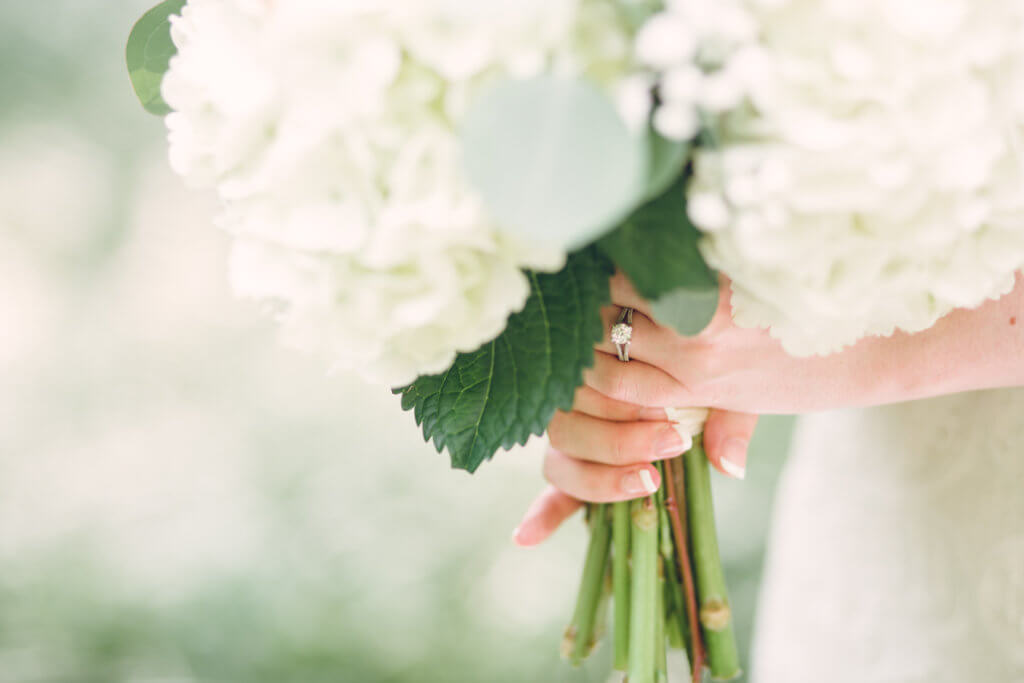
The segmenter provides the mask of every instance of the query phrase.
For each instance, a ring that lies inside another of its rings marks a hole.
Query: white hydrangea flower
[[[669,0],[663,10],[648,18],[637,33],[635,50],[639,62],[660,76],[659,102],[651,120],[652,127],[662,136],[671,140],[690,140],[698,133],[703,115],[715,115],[735,108],[745,96],[741,70],[748,64],[747,47],[753,44],[756,37],[756,24],[740,0]]]
[[[336,366],[355,369],[368,379],[399,385],[450,366],[457,351],[471,351],[500,333],[509,314],[521,308],[530,290],[520,268],[558,269],[566,255],[535,250],[498,231],[462,175],[457,127],[474,94],[493,77],[529,77],[545,73],[587,76],[612,89],[631,69],[631,30],[613,3],[606,0],[523,0],[519,2],[438,0],[189,0],[171,30],[178,51],[163,82],[163,95],[175,112],[167,117],[172,167],[195,185],[215,186],[225,205],[220,222],[235,237],[230,279],[239,294],[276,302],[288,340],[327,355]]]
[[[1010,291],[1024,258],[1024,4],[1016,0],[781,0],[762,2],[747,1],[748,10],[759,29],[760,47],[747,51],[739,75],[750,102],[721,119],[718,150],[704,149],[696,159],[696,177],[689,190],[691,219],[708,232],[702,248],[709,263],[732,278],[734,315],[740,325],[768,327],[792,354],[832,353],[864,336],[923,330],[955,307],[972,307]]]

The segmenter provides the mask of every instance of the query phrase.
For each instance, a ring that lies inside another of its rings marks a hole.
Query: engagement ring
[[[620,361],[625,362],[629,362],[629,349],[633,331],[632,322],[634,309],[630,308],[622,308],[617,320],[610,330],[610,340],[616,347]]]

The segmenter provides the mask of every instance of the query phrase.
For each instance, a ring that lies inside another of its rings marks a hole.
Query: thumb
[[[758,420],[758,415],[716,409],[711,411],[705,424],[703,441],[706,453],[711,464],[724,474],[736,479],[743,479],[746,471],[747,451]]]
[[[522,521],[513,533],[513,539],[518,545],[526,547],[540,544],[550,536],[563,522],[582,506],[582,502],[561,491],[553,486],[549,486],[544,492],[537,497],[526,512]]]

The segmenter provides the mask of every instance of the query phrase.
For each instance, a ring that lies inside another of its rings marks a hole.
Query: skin
[[[618,361],[614,346],[607,339],[597,346],[596,365],[587,372],[571,412],[556,414],[547,429],[551,445],[544,462],[544,476],[551,485],[532,503],[513,537],[523,547],[542,542],[585,501],[606,502],[631,499],[644,494],[642,470],[656,487],[661,484],[653,462],[679,454],[678,444],[663,407],[712,407],[703,438],[710,462],[725,475],[743,477],[749,443],[759,414],[795,414],[850,407],[872,406],[974,390],[1024,385],[1024,277],[1018,275],[1014,289],[1007,295],[973,309],[956,309],[924,332],[867,338],[837,354],[802,358],[790,356],[765,330],[738,328],[731,320],[727,282],[723,282],[722,304],[708,328],[697,337],[684,337],[654,321],[650,308],[621,273],[612,279],[612,305],[601,312],[607,329],[613,324],[622,306],[636,309],[629,364]]]

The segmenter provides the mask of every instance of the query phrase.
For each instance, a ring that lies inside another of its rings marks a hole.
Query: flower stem
[[[614,600],[614,668],[624,672],[628,667],[630,595],[629,551],[631,518],[629,501],[614,503],[612,507],[612,525],[613,565],[612,569]]]
[[[687,640],[687,653],[691,666],[692,679],[694,683],[700,683],[703,679],[705,656],[704,642],[698,621],[697,597],[691,558],[691,551],[689,541],[685,468],[683,457],[665,461],[666,502],[665,506],[670,519],[679,563],[678,567],[682,585],[679,590],[679,609],[683,627],[683,633],[689,636]]]
[[[594,644],[591,649],[604,638],[607,625],[609,606],[612,601],[613,588],[612,579],[612,568],[610,563],[606,562],[605,574],[602,579],[601,587],[601,592],[596,609],[592,640]]]
[[[655,629],[655,670],[657,683],[668,683],[668,676],[666,642],[666,618],[665,587],[666,579],[664,561],[660,555],[657,559],[657,581],[655,615],[656,620]]]
[[[671,517],[669,501],[674,501],[673,496],[666,490],[673,488],[669,478],[671,471],[667,463],[658,462],[657,466],[662,477],[662,481],[667,483],[656,493],[659,518],[659,543],[662,573],[665,579],[662,596],[666,621],[667,634],[672,635],[672,645],[686,650],[687,661],[691,661],[692,649],[689,640],[683,634],[688,632],[685,602],[682,593],[681,579],[676,567],[676,545],[674,541],[674,529]],[[688,548],[684,547],[683,554],[688,553]]]
[[[648,497],[631,502],[632,525],[631,529],[632,571],[631,581],[629,661],[628,677],[629,683],[655,683],[655,639],[656,635],[658,530],[657,517],[653,499]]]
[[[601,599],[610,539],[610,527],[605,503],[591,506],[591,533],[574,615],[563,640],[562,649],[563,655],[567,656],[574,666],[579,666],[595,647],[594,631],[600,597]]]
[[[665,583],[665,591],[666,633],[671,647],[685,651],[688,664],[692,659],[692,645],[690,641],[688,620],[685,600],[683,596],[683,591],[675,563],[674,544],[668,554],[662,553],[662,560],[664,565]],[[668,526],[666,511],[662,508],[660,525]]]
[[[679,616],[678,604],[672,588],[674,582],[670,580],[666,582],[666,593],[665,597],[666,603],[669,606],[666,612],[666,635],[669,647],[675,649],[685,651],[687,647],[686,638],[683,633]]]
[[[700,610],[699,614],[706,646],[709,665],[713,679],[730,680],[739,676],[741,672],[726,585],[720,559],[715,527],[709,466],[699,437],[691,450],[684,454],[686,504],[688,512],[690,536]]]

